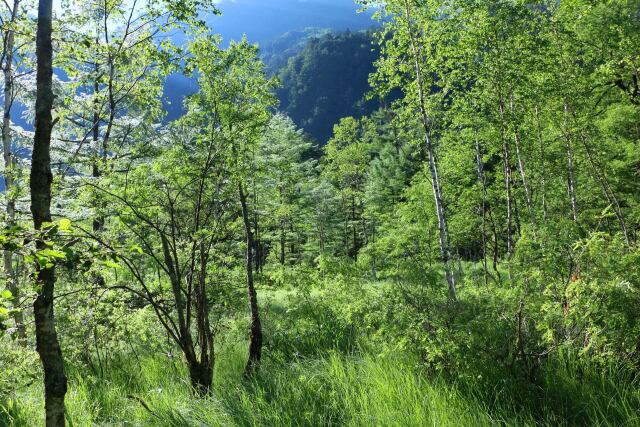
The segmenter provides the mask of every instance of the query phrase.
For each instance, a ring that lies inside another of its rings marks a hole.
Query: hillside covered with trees
[[[226,2],[161,0],[145,2],[72,0],[66,9],[54,12],[52,0],[29,1],[13,0],[0,6],[3,92],[1,230],[3,258],[0,287],[0,426],[348,426],[639,425],[640,408],[640,66],[640,1],[401,0],[359,1],[379,18],[380,30],[319,36],[289,60],[277,79],[271,78],[258,49],[245,38],[224,44],[201,17],[224,10]],[[183,115],[170,121],[163,103],[165,80],[178,72],[197,80],[197,91],[185,99]],[[19,126],[16,104],[24,105],[33,130]],[[309,134],[324,143],[320,155]],[[177,32],[187,43],[175,43]]]
[[[330,33],[310,38],[301,50],[290,58],[277,74],[281,86],[276,91],[280,110],[285,113],[322,145],[326,144],[332,134],[333,127],[341,118],[350,116],[361,117],[370,114],[380,106],[379,99],[367,99],[367,94],[370,90],[367,77],[374,71],[374,64],[379,56],[379,51],[374,43],[374,31]]]

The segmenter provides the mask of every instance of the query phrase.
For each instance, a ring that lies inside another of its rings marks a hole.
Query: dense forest
[[[60,11],[51,0],[11,0],[0,5],[3,91],[1,229],[3,259],[0,288],[0,425],[5,426],[301,426],[640,425],[640,78],[640,0],[473,0],[359,0],[379,22],[378,30],[316,36],[272,79],[257,47],[245,38],[224,44],[202,17],[226,6],[211,0],[69,0]],[[183,115],[170,121],[163,105],[163,83],[176,72],[197,79],[197,91],[185,99]],[[280,106],[276,99],[283,91],[291,95]]]
[[[380,106],[379,98],[366,99],[369,91],[368,76],[375,71],[374,64],[379,56],[379,50],[373,43],[374,35],[372,31],[348,32],[341,33],[315,34],[300,51],[290,57],[284,65],[278,67],[283,60],[278,61],[279,57],[271,55],[267,57],[278,70],[277,75],[281,85],[276,91],[280,110],[288,116],[322,145],[326,144],[332,135],[333,127],[342,117],[361,117],[370,114]]]

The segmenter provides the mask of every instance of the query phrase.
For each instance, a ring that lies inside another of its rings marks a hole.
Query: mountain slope
[[[323,145],[331,137],[333,126],[344,116],[363,116],[378,108],[378,101],[364,101],[364,96],[369,89],[368,75],[375,70],[373,64],[379,55],[372,41],[372,31],[347,32],[336,35],[331,34],[311,40],[299,54],[289,59],[287,66],[277,74],[283,86],[276,92],[280,102],[280,109],[292,118],[296,123]]]
[[[218,5],[222,15],[208,17],[207,21],[212,31],[221,35],[225,44],[232,40],[240,39],[245,34],[250,42],[258,43],[271,73],[286,65],[288,58],[301,50],[310,36],[325,34],[331,31],[360,30],[375,25],[370,13],[357,13],[358,7],[353,0],[222,0]],[[168,77],[165,84],[165,107],[168,113],[167,120],[174,120],[183,113],[182,103],[185,96],[196,91],[197,87],[194,81],[179,74],[175,74]],[[179,43],[186,41],[176,34],[175,41]]]

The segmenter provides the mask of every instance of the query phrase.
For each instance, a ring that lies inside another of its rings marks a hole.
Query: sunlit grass
[[[336,353],[283,366],[266,361],[256,379],[250,383],[242,380],[243,348],[227,352],[228,360],[218,365],[214,392],[207,398],[196,397],[189,390],[182,368],[176,369],[162,357],[144,356],[139,363],[125,358],[113,365],[104,379],[83,375],[79,369],[70,368],[70,388],[67,398],[70,425],[81,426],[101,425],[166,426],[477,426],[504,425],[640,425],[638,417],[638,392],[630,382],[616,380],[620,373],[571,368],[559,363],[547,374],[548,389],[538,396],[526,392],[516,395],[506,393],[511,387],[484,394],[479,383],[450,384],[440,379],[427,377],[412,358],[403,356],[378,358],[370,355],[346,356]],[[42,424],[40,387],[33,386],[5,403],[0,418],[0,426],[29,426]]]
[[[68,363],[69,390],[66,398],[69,426],[352,426],[513,426],[555,425],[640,426],[640,388],[631,373],[618,367],[593,363],[569,353],[557,352],[539,366],[535,381],[511,375],[498,365],[479,367],[481,372],[465,372],[465,376],[438,376],[427,370],[420,359],[406,350],[382,351],[366,339],[338,329],[341,323],[331,323],[331,314],[317,312],[322,309],[314,300],[309,308],[312,319],[305,330],[304,323],[290,330],[285,322],[281,340],[269,340],[260,372],[251,382],[242,377],[248,346],[239,331],[229,331],[217,348],[213,392],[206,399],[191,393],[186,369],[179,357],[169,358],[166,354],[143,352],[114,354],[102,377],[81,364]],[[19,387],[10,397],[0,397],[0,426],[43,426],[42,382],[36,377],[27,387]],[[275,320],[286,315],[292,294],[289,290],[268,293],[265,289],[263,302],[266,331],[272,336],[277,330]],[[322,328],[316,329],[315,319],[324,323]],[[281,348],[273,347],[287,342],[294,342]]]

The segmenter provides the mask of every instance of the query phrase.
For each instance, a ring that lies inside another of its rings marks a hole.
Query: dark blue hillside
[[[357,13],[358,7],[353,0],[222,0],[218,6],[223,15],[210,17],[206,20],[213,32],[222,35],[224,45],[231,40],[237,40],[246,35],[250,41],[265,47],[267,65],[272,73],[286,64],[286,60],[301,51],[304,46],[300,40],[310,33],[318,34],[322,29],[337,31],[366,29],[375,24],[370,13]],[[165,84],[165,107],[168,113],[167,120],[177,119],[183,112],[182,103],[185,96],[197,91],[197,85],[191,80],[180,75],[173,75],[168,78]],[[174,41],[181,42],[180,37]],[[274,48],[282,52],[275,52]],[[272,45],[277,42],[277,47]]]
[[[309,36],[319,36],[332,30],[338,32],[346,30],[357,30],[372,27],[371,13],[357,13],[358,7],[353,0],[222,0],[218,6],[223,15],[207,17],[207,21],[212,31],[221,35],[225,44],[246,35],[250,41],[264,46],[264,58],[272,74],[285,65],[287,59],[299,53],[304,47]],[[198,89],[194,80],[179,74],[175,74],[167,78],[164,89],[165,107],[168,121],[178,118],[183,112],[182,104],[185,97]],[[19,125],[32,130],[31,124],[22,119],[22,105],[15,105],[14,119]],[[173,41],[184,42],[183,36],[175,36]]]

